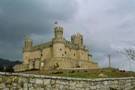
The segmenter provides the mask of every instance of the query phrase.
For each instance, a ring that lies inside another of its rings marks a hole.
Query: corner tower
[[[64,57],[64,53],[65,51],[64,52],[65,49],[64,38],[63,34],[64,30],[62,26],[58,25],[57,21],[56,23],[55,21],[54,32],[53,45],[53,57]]]
[[[71,42],[74,44],[80,46],[78,47],[83,47],[83,36],[79,33],[76,34],[71,36]]]
[[[24,48],[25,50],[29,50],[32,46],[32,42],[33,43],[31,38],[28,36],[26,36],[25,39],[24,44]]]
[[[57,41],[62,41],[63,39],[63,27],[57,24],[59,23],[55,22],[54,31],[54,39]]]
[[[30,52],[31,49],[33,45],[31,44],[33,44],[32,39],[28,36],[25,37],[25,38],[23,52],[23,58],[24,62],[22,63],[27,64],[29,64]]]

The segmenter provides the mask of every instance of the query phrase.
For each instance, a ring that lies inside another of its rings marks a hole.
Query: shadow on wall
[[[118,90],[118,89],[110,87],[110,90]]]

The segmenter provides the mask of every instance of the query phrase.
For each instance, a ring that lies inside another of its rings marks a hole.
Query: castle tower
[[[55,22],[54,32],[54,36],[55,36],[53,40],[53,57],[64,57],[65,56],[64,54],[65,50],[64,52],[65,49],[64,40],[63,32],[64,30],[62,26],[58,25],[58,24],[59,23]]]
[[[60,39],[60,41],[63,40],[63,27],[60,26],[60,24],[59,26],[57,22],[55,22],[54,33],[55,34],[54,37],[55,35],[54,39],[59,41]]]
[[[25,64],[29,64],[30,55],[30,51],[32,47],[32,39],[28,36],[25,37],[25,38],[23,52],[23,58],[24,62],[23,63]]]
[[[24,45],[24,49],[30,49],[32,46],[32,39],[28,36],[25,37]]]
[[[83,36],[79,33],[76,34],[71,36],[71,42],[74,44],[78,45],[79,47],[83,47]]]

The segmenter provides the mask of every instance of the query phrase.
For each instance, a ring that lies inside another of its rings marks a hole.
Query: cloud
[[[99,63],[100,66],[105,67],[103,66],[108,66],[108,60],[107,55],[111,53],[112,62],[112,66],[115,67],[129,70],[129,61],[125,56],[121,55],[118,51],[130,46],[134,47],[135,36],[135,25],[134,27],[135,19],[135,10],[134,12],[135,5],[135,1],[133,0],[56,0],[58,1],[50,0],[17,0],[13,1],[9,0],[1,0],[0,3],[0,47],[1,45],[0,52],[0,56],[4,57],[13,58],[21,58],[21,50],[23,43],[23,37],[28,34],[30,35],[36,44],[41,43],[47,41],[51,39],[53,34],[53,22],[57,20],[64,26],[65,30],[65,37],[69,39],[71,35],[77,32],[79,32],[83,34],[84,35],[85,43],[88,47],[94,58],[94,61]],[[132,63],[132,70],[135,70],[135,68],[133,62]],[[9,51],[8,54],[7,53],[6,55],[7,51]]]
[[[135,5],[135,1],[131,0],[128,1],[126,0],[101,0],[77,0],[79,5],[79,9],[74,18],[72,18],[67,22],[64,23],[65,29],[66,29],[66,33],[71,34],[74,32],[72,31],[84,33],[83,34],[85,39],[85,43],[89,46],[90,50],[92,53],[96,62],[98,62],[100,66],[105,67],[103,66],[108,66],[108,62],[107,55],[110,54],[111,54],[113,62],[112,60],[112,63],[113,67],[122,68],[129,70],[129,66],[128,62],[129,60],[124,56],[119,53],[118,54],[118,50],[122,50],[127,47],[132,46],[134,45],[135,37],[134,39],[135,31],[134,23],[135,19],[135,13],[134,9]],[[120,64],[124,64],[123,65],[122,67],[118,67],[122,65]],[[133,67],[132,70],[135,70],[135,67]],[[68,36],[70,35],[65,35]]]
[[[50,38],[52,37],[48,35],[51,33],[52,33],[53,25],[54,21],[58,20],[65,21],[72,17],[77,10],[77,4],[75,1],[63,0],[55,1],[54,3],[54,0],[20,0],[13,0],[15,1],[7,0],[1,0],[0,3],[0,42],[2,43],[0,49],[0,56],[2,57],[15,59],[21,59],[21,55],[17,52],[20,52],[23,44],[22,43],[25,35],[28,35],[32,36],[33,39],[36,39],[33,37],[41,36],[39,37],[46,38]],[[16,48],[20,50],[18,50],[14,49]],[[14,55],[12,54],[14,51]],[[19,58],[18,57],[19,55]]]

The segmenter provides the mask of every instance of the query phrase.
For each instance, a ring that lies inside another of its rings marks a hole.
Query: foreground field
[[[105,68],[103,69],[86,70],[58,70],[44,71],[38,71],[36,70],[24,72],[27,73],[38,74],[42,75],[55,76],[69,77],[80,78],[111,78],[126,77],[135,77],[135,72],[122,71],[117,69],[107,68]]]

